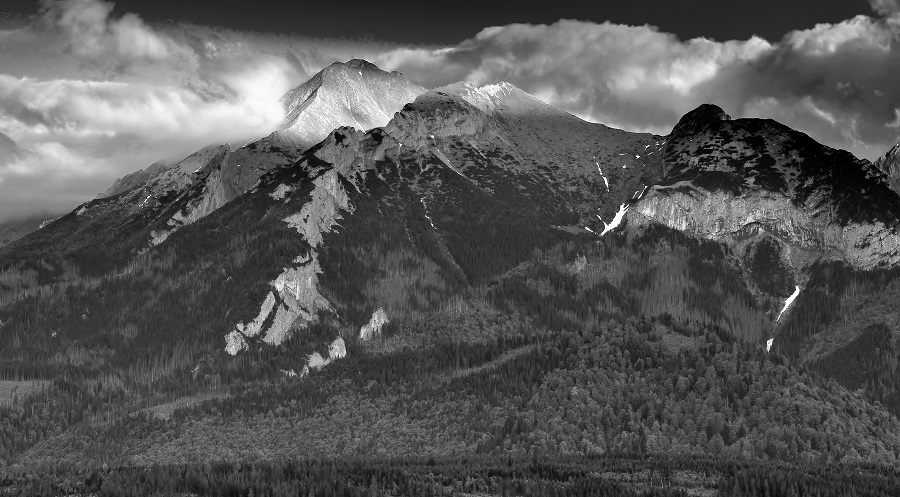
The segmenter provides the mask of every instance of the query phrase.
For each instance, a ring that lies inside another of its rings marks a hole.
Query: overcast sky
[[[247,2],[131,1],[69,0],[45,2],[2,0],[0,27],[0,220],[37,213],[68,211],[106,188],[114,179],[163,157],[176,158],[210,143],[241,143],[269,133],[282,117],[278,97],[332,62],[364,57],[387,70],[399,70],[415,82],[429,88],[465,79],[480,85],[505,80],[583,118],[630,130],[668,133],[680,116],[703,102],[717,103],[734,117],[773,117],[825,143],[873,160],[900,139],[900,11],[897,0],[849,1],[792,0],[743,2],[697,0],[624,2],[501,2],[503,9],[488,8],[489,2],[291,2]]]

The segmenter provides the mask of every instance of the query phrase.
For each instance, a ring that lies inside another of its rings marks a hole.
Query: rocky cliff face
[[[893,147],[875,162],[875,166],[887,176],[892,190],[900,194],[900,143]]]
[[[629,225],[639,225],[654,222],[706,238],[734,242],[760,232],[769,232],[793,247],[829,257],[842,259],[859,268],[896,265],[900,260],[900,232],[897,215],[900,211],[900,197],[889,188],[887,176],[866,161],[857,159],[849,153],[828,148],[813,141],[809,137],[770,120],[746,119],[731,120],[719,107],[705,105],[686,115],[672,131],[664,151],[667,177],[649,189],[628,211]]]
[[[324,139],[332,130],[342,126],[349,126],[363,131],[385,126],[404,105],[413,101],[427,90],[412,83],[398,73],[383,71],[376,66],[364,60],[355,59],[344,63],[335,63],[324,69],[307,82],[287,93],[282,100],[287,113],[273,139],[309,147]]]
[[[117,180],[99,198],[80,207],[91,212],[98,222],[115,223],[109,216],[138,216],[152,221],[142,243],[142,249],[164,243],[174,232],[207,216],[256,186],[266,173],[295,163],[305,150],[325,139],[333,130],[342,126],[351,126],[364,130],[386,125],[397,111],[426,90],[411,83],[398,73],[384,72],[366,61],[352,60],[346,63],[336,63],[322,70],[307,82],[287,93],[282,99],[286,115],[279,127],[271,134],[237,149],[224,145],[210,145],[175,163],[161,161]],[[104,209],[93,209],[102,203]]]
[[[324,235],[332,231],[344,215],[350,215],[353,211],[346,185],[357,186],[364,180],[366,172],[374,166],[374,162],[384,157],[384,146],[395,143],[384,139],[380,132],[373,135],[383,139],[378,143],[373,143],[372,134],[365,134],[352,128],[339,128],[320,144],[309,151],[300,162],[293,167],[293,184],[279,183],[269,195],[274,201],[288,201],[292,195],[304,195],[304,183],[311,180],[312,191],[300,211],[283,219],[284,223],[297,231],[308,244],[309,249],[295,258],[292,265],[286,268],[270,283],[271,289],[264,298],[257,316],[252,321],[238,323],[235,328],[225,336],[225,350],[233,355],[248,348],[248,339],[260,336],[265,343],[278,345],[291,336],[293,331],[318,321],[320,312],[334,312],[330,303],[319,291],[319,276],[323,273],[316,250],[322,245]]]

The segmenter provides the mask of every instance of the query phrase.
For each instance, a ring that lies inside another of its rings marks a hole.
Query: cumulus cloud
[[[716,103],[735,116],[775,118],[829,145],[847,149],[860,156],[874,159],[900,138],[895,127],[900,106],[900,88],[895,83],[900,75],[900,54],[897,42],[899,11],[897,0],[874,0],[872,6],[876,16],[859,16],[836,24],[823,24],[789,33],[781,40],[769,41],[757,37],[721,42],[701,38],[681,40],[652,26],[634,26],[566,20],[549,25],[516,24],[487,28],[457,46],[438,50],[405,48],[384,53],[377,60],[388,69],[399,70],[428,87],[465,79],[477,84],[509,81],[550,103],[589,120],[632,130],[667,133],[683,114],[702,103]]]
[[[159,61],[177,57],[191,58],[192,54],[170,38],[151,29],[135,14],[127,14],[118,19],[110,19],[113,4],[92,0],[63,0],[55,2],[44,2],[45,7],[44,20],[53,27],[59,28],[67,39],[69,49],[78,56],[87,58],[112,57],[131,63],[143,60]]]
[[[112,4],[98,0],[45,1],[39,14],[29,21],[0,27],[0,220],[40,212],[71,209],[105,189],[116,178],[163,158],[176,160],[212,142],[239,145],[272,132],[283,117],[280,96],[332,61],[360,56],[369,58],[380,46],[361,47],[342,41],[289,38],[188,25],[150,26],[134,14],[112,17]]]

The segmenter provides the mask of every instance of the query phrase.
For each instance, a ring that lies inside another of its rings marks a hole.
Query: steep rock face
[[[369,322],[361,327],[359,335],[360,340],[369,340],[379,335],[380,335],[382,327],[389,322],[387,315],[383,308],[379,307],[376,311],[373,312]]]
[[[629,224],[638,225],[654,222],[710,239],[732,241],[760,231],[776,234],[794,247],[842,259],[859,268],[898,264],[900,260],[900,234],[897,215],[900,210],[900,198],[888,188],[886,176],[866,161],[857,159],[849,153],[828,148],[813,141],[809,137],[770,120],[747,119],[731,120],[719,107],[704,105],[688,114],[674,128],[665,148],[666,179],[651,187],[628,212]]]
[[[320,311],[333,312],[331,304],[319,291],[319,276],[323,272],[316,253],[323,241],[323,236],[332,230],[343,216],[354,212],[344,183],[354,186],[361,181],[366,169],[365,161],[358,160],[360,155],[366,155],[363,143],[368,136],[353,128],[338,128],[331,136],[309,152],[296,168],[312,178],[312,191],[309,199],[297,213],[282,219],[286,224],[297,231],[309,245],[309,251],[296,257],[293,265],[284,268],[280,275],[270,283],[272,288],[262,302],[259,313],[252,321],[238,324],[225,338],[227,352],[233,355],[249,347],[247,339],[262,335],[264,343],[278,345],[291,336],[292,330],[317,322]],[[281,200],[297,192],[294,187],[280,183],[270,196],[275,200]],[[383,152],[376,151],[370,158],[383,157]]]
[[[257,185],[261,177],[268,172],[288,165],[297,160],[303,151],[326,138],[334,129],[344,126],[365,130],[386,125],[394,113],[426,90],[413,84],[398,73],[388,73],[365,61],[353,60],[346,63],[335,63],[322,70],[307,82],[286,94],[282,99],[287,115],[277,130],[270,135],[233,151],[215,148],[224,155],[189,173],[182,165],[191,158],[149,179],[156,183],[168,182],[168,189],[183,191],[190,185],[184,205],[167,221],[168,227],[151,234],[151,245],[161,243],[176,229],[206,216]],[[142,177],[153,172],[152,167],[146,172],[129,179],[113,189],[118,190],[139,182]],[[193,155],[204,155],[205,149]],[[186,185],[183,178],[190,178]]]
[[[900,194],[900,143],[893,147],[875,162],[875,166],[887,176],[892,190]]]
[[[738,197],[722,192],[699,194],[680,192],[661,194],[651,188],[650,193],[629,210],[629,222],[639,226],[651,220],[679,230],[709,239],[724,240],[764,231],[777,235],[799,247],[842,258],[858,268],[869,268],[884,264],[891,266],[900,262],[900,234],[881,223],[855,223],[844,226],[803,206],[796,206],[787,198],[767,192],[756,192]]]

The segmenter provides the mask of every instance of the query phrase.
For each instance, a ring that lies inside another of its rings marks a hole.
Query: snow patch
[[[430,216],[428,215],[427,211],[427,207],[424,198],[424,197],[420,199],[423,206],[424,212],[425,217],[427,218],[430,224],[433,229],[437,229],[434,224]]]
[[[603,236],[614,229],[620,225],[624,217],[628,210],[628,206],[625,203],[621,204],[619,209],[610,223],[608,225],[598,214],[597,216],[604,225],[604,229],[600,235]]]
[[[766,351],[769,352],[774,342],[774,338],[769,338],[766,343]]]
[[[776,322],[777,322],[798,296],[801,290],[800,286],[796,286],[795,290],[787,299],[784,304],[783,308],[776,318]]]
[[[636,191],[632,198],[634,199],[638,199],[642,198],[648,186],[644,186],[643,189],[639,190]]]
[[[83,205],[76,213],[77,216],[80,216],[85,213],[88,209],[87,210],[87,205]]]
[[[604,174],[601,167],[600,168],[599,162],[595,161],[595,163],[601,176],[602,177],[608,192],[610,191],[609,183],[607,178]]]

